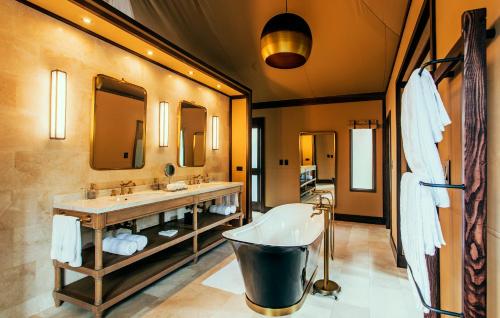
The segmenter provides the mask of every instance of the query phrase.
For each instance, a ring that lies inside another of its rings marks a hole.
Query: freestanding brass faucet
[[[329,257],[333,260],[334,250],[334,233],[333,229],[334,223],[334,207],[332,203],[333,195],[330,191],[320,190],[316,190],[313,192],[319,196],[319,203],[315,204],[314,208],[315,212],[310,216],[313,217],[322,214],[324,215],[324,278],[315,282],[313,286],[313,294],[318,293],[325,296],[333,296],[336,300],[341,290],[341,288],[336,282],[329,280]],[[325,196],[327,194],[332,195],[332,200]],[[325,198],[328,203],[323,203]]]

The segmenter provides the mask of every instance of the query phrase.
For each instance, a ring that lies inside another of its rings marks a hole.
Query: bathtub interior
[[[323,216],[319,215],[311,217],[313,210],[313,206],[309,204],[296,203],[283,205],[273,208],[264,215],[254,222],[237,229],[222,233],[227,239],[254,244],[277,246],[305,246],[311,244],[323,232]]]

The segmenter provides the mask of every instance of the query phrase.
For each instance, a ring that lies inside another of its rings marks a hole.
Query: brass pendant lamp
[[[312,35],[309,27],[306,21],[298,15],[287,12],[287,1],[286,4],[285,13],[279,14],[271,18],[265,25],[261,35],[261,54],[266,64],[272,67],[282,69],[290,69],[299,67],[305,64],[310,54],[312,46]]]

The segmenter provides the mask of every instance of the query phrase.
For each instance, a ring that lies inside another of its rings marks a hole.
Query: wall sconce
[[[159,146],[162,147],[168,147],[169,127],[169,106],[168,102],[160,102],[159,109]]]
[[[213,116],[212,119],[212,149],[215,150],[219,150],[219,117],[217,116]]]
[[[67,75],[65,72],[58,70],[52,70],[51,73],[51,83],[50,106],[50,131],[49,133],[50,139],[57,139],[61,140],[66,138],[66,114],[67,92]]]

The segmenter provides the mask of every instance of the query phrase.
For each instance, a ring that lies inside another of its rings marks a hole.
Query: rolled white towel
[[[234,206],[239,207],[238,194],[239,193],[235,193],[230,195],[230,205],[236,205]]]
[[[184,218],[184,214],[188,212],[187,211],[186,207],[181,207],[176,210],[177,218],[178,219],[182,219]]]
[[[224,215],[228,215],[232,213],[231,211],[231,207],[224,205],[213,205],[209,207],[209,212]]]
[[[103,240],[103,250],[106,252],[125,256],[129,256],[137,251],[137,243],[134,241],[125,240],[111,237],[108,237]]]
[[[222,205],[217,209],[217,213],[223,215],[227,215],[231,214],[231,210],[229,206],[223,205]]]
[[[230,205],[230,213],[232,214],[236,212],[237,210],[237,209],[236,205],[232,205],[231,207]]]
[[[137,244],[137,250],[140,251],[144,249],[148,242],[148,241],[147,237],[143,235],[129,234],[124,233],[116,236],[116,238],[121,239],[132,241],[135,241]]]

